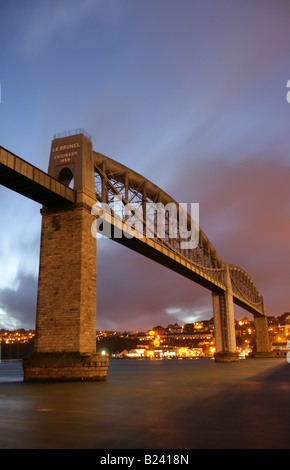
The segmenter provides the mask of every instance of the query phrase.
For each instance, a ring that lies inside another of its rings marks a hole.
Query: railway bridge
[[[133,170],[93,150],[90,136],[82,129],[55,135],[52,142],[48,172],[45,173],[4,148],[0,146],[0,184],[41,204],[42,223],[34,353],[23,360],[24,380],[106,380],[109,356],[96,354],[96,242],[98,232],[201,285],[212,293],[216,351],[215,360],[219,362],[237,361],[234,316],[234,303],[254,315],[256,334],[256,357],[265,357],[270,354],[267,318],[263,298],[249,275],[241,268],[223,261],[198,224],[198,204],[192,204],[189,212],[185,204],[179,204],[155,184]]]

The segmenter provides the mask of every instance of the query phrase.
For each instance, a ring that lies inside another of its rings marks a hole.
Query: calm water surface
[[[65,383],[31,384],[23,382],[22,363],[1,361],[0,368],[0,449],[228,449],[271,448],[290,449],[290,366],[285,359],[250,359],[231,364],[216,363],[212,360],[116,360],[110,360],[107,382],[101,383]]]

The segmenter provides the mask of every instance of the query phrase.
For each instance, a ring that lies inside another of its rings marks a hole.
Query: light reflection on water
[[[21,361],[2,361],[4,360],[0,361],[0,383],[3,382],[14,382],[21,381],[23,380],[23,376],[22,363]]]
[[[288,448],[290,440],[289,425],[289,384],[290,366],[286,361],[273,359],[246,360],[230,364],[218,364],[211,360],[110,360],[107,382],[55,383],[24,384],[21,362],[1,362],[0,367],[0,448],[56,448],[123,449],[150,448],[154,449],[209,448]]]

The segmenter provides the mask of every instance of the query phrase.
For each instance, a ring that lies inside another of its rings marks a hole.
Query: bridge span
[[[48,172],[47,174],[0,146],[0,184],[42,204],[42,225],[36,323],[36,338],[34,354],[23,361],[24,380],[105,380],[109,357],[96,354],[96,241],[98,232],[201,285],[212,292],[215,335],[216,361],[237,361],[234,319],[234,303],[254,315],[256,331],[256,358],[270,355],[267,318],[263,298],[251,278],[242,268],[224,262],[198,224],[198,206],[192,203],[189,213],[185,204],[179,204],[159,187],[141,175],[108,157],[94,151],[90,138],[83,129],[53,136]]]

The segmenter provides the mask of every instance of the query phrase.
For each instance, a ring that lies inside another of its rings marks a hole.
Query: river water
[[[222,364],[210,359],[186,360],[126,360],[110,359],[107,382],[65,383],[23,383],[22,362],[0,362],[0,449],[234,449],[290,449],[290,364],[284,359],[245,359],[238,363]]]

